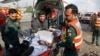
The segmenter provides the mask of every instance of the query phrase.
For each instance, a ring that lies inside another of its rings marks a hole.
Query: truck
[[[81,22],[85,24],[89,24],[92,16],[94,13],[92,12],[87,12],[83,14],[81,18]]]

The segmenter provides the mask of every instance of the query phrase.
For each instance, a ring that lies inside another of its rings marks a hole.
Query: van
[[[35,4],[33,3],[34,4],[33,7],[34,5],[33,10],[31,23],[31,27],[35,19],[37,19],[38,15],[38,13],[42,10],[45,5],[45,4],[49,4],[51,11],[53,8],[57,8],[58,9],[58,13],[57,18],[59,23],[64,21],[63,17],[64,15],[62,14],[64,14],[63,10],[64,12],[64,8],[63,1],[61,0],[37,0],[37,2]],[[47,19],[48,19],[48,18],[47,17]]]

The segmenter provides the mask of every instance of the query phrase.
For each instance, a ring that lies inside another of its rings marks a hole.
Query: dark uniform
[[[48,22],[49,28],[58,28],[58,19],[48,19],[49,24]]]
[[[75,48],[73,42],[76,35],[75,29],[74,28],[70,26],[65,26],[69,29],[65,32],[66,39],[65,37],[62,42],[58,44],[56,45],[58,45],[65,48],[63,55],[64,56],[78,56],[78,52]]]
[[[9,49],[9,45],[12,45],[13,47],[13,48],[17,46],[19,46],[20,43],[19,42],[18,34],[19,32],[22,36],[22,31],[20,29],[20,24],[19,20],[15,20],[13,21],[8,17],[6,21],[6,23],[3,27],[1,31],[2,37],[3,42],[4,41],[6,49],[8,50]]]

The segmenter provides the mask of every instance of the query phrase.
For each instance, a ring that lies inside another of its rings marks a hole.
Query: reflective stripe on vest
[[[96,27],[100,27],[100,18],[97,18],[96,21],[95,25]]]
[[[77,20],[73,21],[69,22],[69,23],[76,31],[76,35],[77,35],[74,39],[73,43],[75,44],[75,48],[77,49],[81,49],[80,48],[82,44],[83,39],[82,38],[82,32],[80,24]]]

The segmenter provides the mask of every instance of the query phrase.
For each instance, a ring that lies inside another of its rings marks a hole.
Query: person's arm
[[[71,26],[69,30],[71,31],[69,32],[67,32],[66,42],[62,42],[57,45],[60,45],[62,47],[68,47],[69,48],[73,46],[73,42],[76,35],[76,32],[74,28],[72,27]]]
[[[30,47],[24,52],[23,52],[21,56],[28,56],[34,51],[34,47],[32,46]]]
[[[44,21],[43,28],[42,30],[48,30],[48,21],[47,19]]]
[[[24,35],[23,32],[23,31],[20,27],[19,25],[18,33],[22,36]]]
[[[6,44],[11,44],[8,36],[9,30],[7,26],[3,26],[1,30],[2,41],[3,40]]]
[[[32,32],[34,33],[38,31],[38,25],[35,20],[32,25]]]

